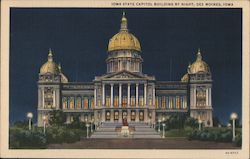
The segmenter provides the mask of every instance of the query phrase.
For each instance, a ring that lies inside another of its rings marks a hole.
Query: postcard
[[[249,1],[180,1],[160,0],[148,1],[112,0],[79,1],[61,0],[46,0],[42,1],[28,0],[21,1],[13,0],[2,0],[1,5],[1,129],[1,142],[0,157],[5,158],[163,158],[249,158]]]

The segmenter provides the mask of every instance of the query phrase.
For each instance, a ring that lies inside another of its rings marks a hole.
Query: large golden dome
[[[132,34],[130,33],[129,32],[127,28],[127,20],[125,16],[125,13],[123,13],[123,16],[121,20],[121,27],[119,33],[115,34],[109,41],[108,48],[108,52],[114,51],[117,50],[135,50],[139,52],[141,51],[141,48],[139,40]]]
[[[40,70],[40,74],[44,74],[48,73],[57,74],[59,73],[59,69],[57,64],[53,61],[53,57],[51,49],[50,48],[48,55],[48,61],[41,66]]]
[[[205,61],[202,60],[202,56],[199,48],[197,55],[196,61],[191,65],[189,69],[189,73],[193,74],[201,72],[206,73],[210,73],[210,69],[208,65]]]

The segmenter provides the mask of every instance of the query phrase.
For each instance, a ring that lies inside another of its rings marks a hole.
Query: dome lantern
[[[53,60],[53,54],[51,48],[49,48],[48,59],[48,61],[52,62]]]
[[[132,34],[128,31],[127,24],[127,18],[125,17],[125,13],[124,11],[121,19],[120,30],[120,31],[112,37],[109,41],[108,48],[108,52],[116,51],[121,50],[132,50],[137,52],[141,52],[141,48],[139,40]]]
[[[59,73],[59,69],[57,64],[53,61],[53,54],[51,49],[49,49],[48,54],[48,58],[47,62],[42,65],[40,69],[40,74],[44,74],[48,73],[57,74]]]
[[[123,15],[121,21],[121,26],[120,31],[128,31],[127,26],[127,18],[125,16],[125,12],[123,12]]]

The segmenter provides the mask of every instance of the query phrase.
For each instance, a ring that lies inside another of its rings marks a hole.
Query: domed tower
[[[49,111],[53,109],[59,109],[60,107],[60,84],[63,83],[67,83],[68,81],[67,77],[62,73],[61,65],[56,64],[53,60],[53,54],[51,49],[49,49],[48,56],[48,60],[41,66],[39,75],[38,86],[38,126],[42,126],[43,122],[42,118],[44,117],[42,116],[48,116]]]
[[[212,94],[211,90],[212,88],[212,75],[208,64],[204,61],[203,61],[200,49],[198,49],[196,60],[191,64],[189,64],[187,71],[187,73],[182,77],[181,81],[184,82],[188,82],[190,89],[190,116],[197,119],[201,120],[205,126],[211,127],[213,126],[212,113]]]
[[[140,42],[139,41],[134,35],[130,33],[127,26],[128,24],[127,17],[126,19],[125,14],[123,11],[123,15],[121,21],[120,31],[116,34],[109,40],[108,49],[108,58],[106,59],[107,67],[107,73],[111,73],[118,72],[124,70],[125,70],[136,73],[142,73],[142,64],[143,60],[140,54],[141,50]]]

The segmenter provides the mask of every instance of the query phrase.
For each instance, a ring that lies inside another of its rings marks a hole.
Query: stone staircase
[[[105,122],[89,137],[92,138],[161,138],[160,134],[157,132],[155,130],[145,123],[136,122],[132,123],[129,123],[129,127],[134,127],[135,129],[135,131],[129,133],[131,134],[127,137],[122,136],[120,132],[121,131],[116,131],[116,127],[121,127],[122,125],[122,123],[109,122]]]

